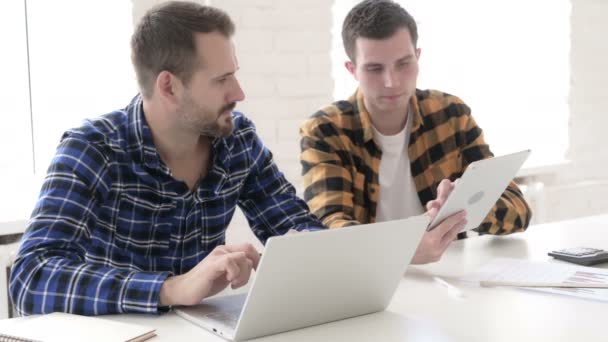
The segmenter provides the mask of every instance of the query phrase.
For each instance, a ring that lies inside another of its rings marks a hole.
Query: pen
[[[436,276],[433,277],[433,278],[435,282],[439,284],[443,287],[447,289],[449,295],[456,298],[464,298],[465,296],[463,292],[460,289],[441,278]]]

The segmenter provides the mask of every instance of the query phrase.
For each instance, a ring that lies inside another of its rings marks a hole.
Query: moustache
[[[232,102],[222,107],[219,111],[218,116],[227,111],[232,111],[236,106],[236,102]]]

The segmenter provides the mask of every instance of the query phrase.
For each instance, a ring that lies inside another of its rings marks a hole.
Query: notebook
[[[57,312],[30,318],[0,320],[0,341],[22,342],[39,341],[51,342],[58,341],[66,342],[87,341],[124,341],[133,342],[144,341],[156,335],[155,329],[140,325],[112,321],[104,318],[83,316]]]

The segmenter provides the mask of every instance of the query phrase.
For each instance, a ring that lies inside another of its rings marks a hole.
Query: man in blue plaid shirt
[[[245,285],[259,260],[259,255],[251,244],[225,245],[225,232],[237,204],[245,214],[254,233],[264,243],[270,236],[283,234],[290,230],[318,229],[322,227],[277,168],[270,152],[259,139],[251,122],[243,115],[231,110],[245,97],[234,74],[238,68],[231,39],[235,28],[231,19],[218,9],[185,2],[171,2],[154,8],[143,17],[132,38],[132,57],[141,92],[125,109],[110,113],[65,133],[53,159],[12,270],[9,293],[20,314],[48,313],[58,311],[90,315],[133,312],[156,313],[170,305],[192,305],[230,285],[234,288]]]

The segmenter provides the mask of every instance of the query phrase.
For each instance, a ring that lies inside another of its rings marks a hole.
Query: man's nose
[[[234,87],[229,95],[228,103],[229,102],[239,102],[244,100],[245,99],[245,95],[241,87],[239,81],[238,83],[238,79],[235,83]]]
[[[393,70],[387,70],[384,76],[384,86],[387,88],[392,88],[397,87],[400,85],[400,81],[398,75],[396,74],[398,73]]]

